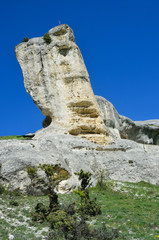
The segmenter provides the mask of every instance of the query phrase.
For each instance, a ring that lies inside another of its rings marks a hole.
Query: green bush
[[[52,41],[52,40],[49,34],[48,33],[44,33],[46,34],[43,36],[43,38],[46,44],[50,44]]]
[[[4,186],[0,184],[0,194],[6,193],[5,192],[5,187]]]
[[[69,215],[74,215],[76,213],[75,202],[72,203],[68,205],[63,205],[62,204],[61,209],[67,213]]]
[[[27,172],[30,178],[32,179],[36,177],[37,175],[37,169],[35,167],[27,166]]]
[[[35,208],[35,212],[32,212],[32,219],[41,223],[47,221],[50,225],[49,235],[48,240],[92,240],[98,240],[96,239],[105,240],[111,240],[115,239],[119,237],[118,231],[116,229],[112,229],[108,230],[104,224],[102,228],[94,229],[95,228],[90,228],[87,222],[88,216],[95,216],[101,213],[101,207],[97,203],[95,198],[91,200],[89,193],[89,188],[91,185],[91,173],[85,172],[81,169],[79,173],[75,173],[78,175],[81,182],[81,186],[76,190],[74,192],[79,195],[81,200],[79,208],[75,208],[75,203],[68,205],[60,205],[58,201],[58,196],[54,189],[54,188],[59,181],[64,178],[61,176],[68,176],[68,172],[56,165],[43,164],[39,167],[44,170],[48,179],[49,197],[49,205],[47,208],[43,203],[38,203]]]
[[[104,169],[100,168],[95,174],[97,179],[97,184],[100,188],[102,191],[102,189],[106,189],[107,188],[108,178],[109,180],[108,171],[107,173]]]
[[[97,204],[96,199],[97,198],[92,199],[88,199],[86,198],[82,203],[78,210],[81,214],[82,215],[87,216],[87,215],[91,216],[95,216],[99,214],[101,214],[101,207]]]
[[[72,227],[74,224],[75,219],[74,218],[73,216],[67,214],[65,211],[61,210],[56,210],[58,211],[52,212],[50,213],[47,218],[48,222],[51,224],[51,228],[53,229],[57,229],[62,227],[63,228],[65,229],[65,232],[69,231]]]
[[[8,203],[12,206],[19,206],[19,203],[17,202],[18,201],[12,200]]]
[[[51,180],[56,181],[54,182],[59,181],[57,182],[64,180],[64,179],[68,179],[70,176],[68,172],[64,169],[57,165],[45,164],[40,164],[39,167],[40,168],[45,171],[45,175],[46,174],[48,179]]]
[[[97,204],[96,199],[90,199],[89,192],[89,188],[91,185],[91,173],[87,172],[85,172],[81,169],[79,173],[74,173],[79,176],[80,177],[78,177],[81,182],[81,186],[76,190],[73,191],[80,196],[80,200],[81,200],[79,209],[78,210],[81,215],[81,216],[85,216],[86,219],[88,214],[90,216],[95,216],[99,214],[101,214],[101,207]]]
[[[28,37],[24,37],[22,41],[23,42],[28,42],[29,40],[29,38]]]
[[[45,173],[48,179],[48,189],[49,195],[48,193],[49,198],[50,206],[49,204],[50,210],[51,211],[56,211],[58,208],[58,196],[56,192],[54,191],[55,187],[59,184],[59,182],[70,177],[69,173],[64,169],[58,166],[59,165],[44,164],[40,164],[39,167],[40,168],[45,171]]]
[[[85,189],[90,187],[91,185],[90,181],[91,183],[91,178],[92,174],[89,172],[85,172],[81,169],[79,173],[74,173],[79,176],[80,177],[78,177],[81,182],[81,190],[85,190]]]
[[[47,207],[42,203],[38,203],[35,208],[35,212],[34,210],[31,214],[32,214],[32,220],[34,221],[43,222],[45,221],[47,216],[48,216],[49,212],[49,207]]]
[[[59,183],[61,181],[68,178],[70,176],[66,170],[62,168],[57,165],[45,164],[40,164],[39,167],[40,168],[43,170],[44,170],[48,180],[48,184],[47,186],[49,194],[48,193],[49,201],[49,207],[47,207],[42,204],[38,203],[36,207],[34,212],[32,212],[32,219],[35,221],[39,221],[43,222],[49,215],[51,213],[55,212],[59,210],[59,207],[58,196],[54,189]],[[29,167],[27,169],[28,174],[31,177],[35,176],[36,172],[35,168]]]
[[[59,224],[57,229],[51,229],[49,232],[49,236],[48,240],[72,240],[99,240],[97,239],[104,240],[111,240],[118,239],[119,235],[119,231],[116,229],[112,229],[108,230],[105,225],[104,223],[101,228],[95,229],[89,228],[88,224],[85,220],[84,218],[79,219],[75,218],[72,222],[69,228],[66,229],[65,226],[61,220],[60,223],[60,227]]]

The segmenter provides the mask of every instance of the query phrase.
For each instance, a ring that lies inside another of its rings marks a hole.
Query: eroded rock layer
[[[113,135],[117,134],[116,135],[117,138],[129,139],[140,143],[147,144],[159,145],[159,119],[156,119],[144,121],[133,121],[125,116],[119,115],[112,103],[111,103],[104,98],[99,96],[96,96],[97,101],[99,106],[100,112],[106,126],[106,127],[110,129]]]
[[[51,39],[50,45],[46,43],[43,37],[30,39],[28,42],[24,42],[15,47],[16,55],[22,69],[24,78],[24,83],[27,91],[46,118],[43,123],[43,127],[47,127],[48,125],[52,125],[54,129],[58,129],[63,130],[63,133],[69,133],[72,135],[80,136],[99,144],[104,144],[110,142],[112,139],[108,135],[102,117],[101,119],[99,108],[92,90],[88,74],[82,56],[78,47],[75,43],[74,35],[73,32],[69,26],[64,24],[54,28],[49,31],[48,34]]]

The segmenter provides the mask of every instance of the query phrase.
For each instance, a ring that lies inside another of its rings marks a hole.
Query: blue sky
[[[134,120],[159,119],[159,15],[159,0],[100,0],[96,1],[90,0],[62,0],[58,1],[50,0],[14,0],[1,0],[0,11],[0,28],[1,32],[0,43],[1,48],[0,63],[1,72],[0,76],[1,80],[0,91],[1,112],[0,125],[0,136],[25,134],[29,132],[34,132],[42,127],[42,121],[44,117],[26,92],[23,83],[23,78],[21,70],[15,56],[14,48],[25,36],[30,38],[42,36],[51,28],[58,25],[59,22],[68,24],[74,31],[76,42],[80,48],[88,71],[90,76],[91,83],[95,94],[102,96],[113,103],[118,112]]]

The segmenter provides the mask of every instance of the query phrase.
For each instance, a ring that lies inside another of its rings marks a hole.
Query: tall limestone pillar
[[[33,38],[16,46],[15,50],[18,61],[22,69],[26,91],[32,98],[35,103],[46,117],[43,123],[43,127],[48,127],[53,130],[54,129],[70,134],[85,138],[99,144],[107,144],[112,140],[107,131],[101,116],[100,115],[98,106],[90,83],[89,76],[87,71],[80,51],[77,45],[76,46],[74,35],[72,30],[68,25],[64,24],[51,29],[48,33],[51,39],[51,43],[47,44],[43,37]]]

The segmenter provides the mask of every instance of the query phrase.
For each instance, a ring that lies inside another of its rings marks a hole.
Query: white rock
[[[115,138],[121,138],[133,140],[140,143],[148,144],[152,144],[159,145],[159,120],[155,119],[155,120],[140,121],[136,121],[134,122],[130,119],[124,116],[118,114],[118,113],[112,104],[104,98],[99,96],[96,96],[97,101],[99,106],[100,112],[105,124],[109,129],[114,137]]]
[[[29,191],[31,182],[29,176],[23,179],[20,174],[23,170],[25,173],[27,166],[38,166],[45,163],[54,165],[57,164],[64,168],[73,176],[74,172],[79,172],[81,168],[82,170],[91,172],[93,175],[93,179],[95,182],[95,172],[100,169],[103,169],[108,175],[110,179],[129,182],[134,182],[145,181],[154,184],[159,184],[159,162],[158,158],[159,154],[159,146],[139,144],[133,141],[118,139],[114,144],[102,146],[78,137],[69,135],[61,134],[56,135],[48,134],[42,138],[35,140],[0,140],[0,162],[2,165],[0,183],[5,184],[9,184],[13,189],[21,187],[21,191],[25,192],[25,193]],[[73,177],[69,180],[71,181],[62,182],[58,191],[65,192],[78,185],[77,180]],[[35,188],[34,193],[39,195],[42,192],[47,190],[41,187],[41,189],[37,183],[37,191]]]
[[[13,240],[14,239],[14,235],[10,234],[8,234],[8,238],[9,240]]]
[[[55,132],[68,133],[82,137],[97,143],[104,144],[112,141],[113,136],[106,136],[107,131],[100,114],[99,110],[90,82],[88,73],[78,46],[75,44],[73,32],[68,25],[64,24],[50,30],[48,33],[52,41],[50,44],[46,44],[43,38],[35,38],[20,44],[15,49],[17,58],[23,71],[24,83],[27,91],[33,99],[35,103],[46,117],[43,123],[44,128],[51,124],[50,131]],[[38,138],[39,134],[35,136]]]

